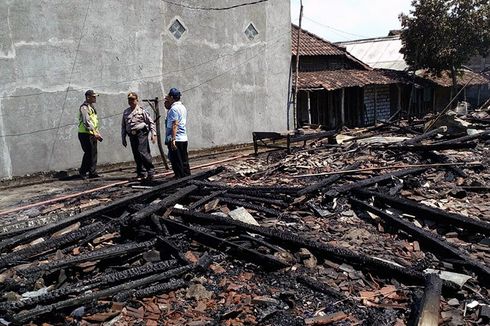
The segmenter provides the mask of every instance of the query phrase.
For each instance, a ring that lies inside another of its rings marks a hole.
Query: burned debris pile
[[[45,225],[25,226],[0,234],[0,292],[0,324],[85,322],[114,324],[143,321],[148,325],[372,325],[405,325],[411,323],[434,325],[489,324],[490,203],[488,195],[490,134],[485,119],[470,120],[480,129],[463,136],[451,134],[445,126],[436,126],[433,132],[421,133],[417,126],[382,123],[376,127],[310,136],[305,146],[266,152],[181,179],[162,182],[145,191],[120,198],[62,219],[45,218]]]

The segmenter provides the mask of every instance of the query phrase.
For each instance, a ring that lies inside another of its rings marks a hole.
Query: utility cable
[[[226,7],[198,7],[180,3],[177,3],[172,1],[166,0],[162,0],[162,2],[170,4],[176,6],[184,7],[185,8],[194,10],[213,11],[219,11],[228,10],[240,7],[254,5],[270,1],[268,0],[259,0],[251,2],[247,2],[239,4]]]
[[[162,77],[169,74],[173,74],[182,72],[202,66],[207,64],[211,62],[217,61],[225,57],[233,57],[238,55],[245,51],[252,50],[257,47],[264,44],[258,44],[256,43],[248,47],[235,51],[231,53],[220,54],[216,57],[185,68],[166,71],[161,74],[146,76],[114,82],[107,84],[95,85],[91,88],[99,88],[115,86],[115,85],[134,82],[134,81],[147,80],[154,78]],[[50,94],[50,92],[36,92],[38,93],[33,93],[18,95],[14,95],[0,96],[0,99],[20,98],[43,95],[44,94]],[[269,43],[274,42],[277,40],[282,39],[283,36],[292,33],[289,29],[286,33],[280,34],[277,38],[267,41],[266,44]],[[78,92],[82,90],[73,88],[66,91],[70,92]]]
[[[253,59],[259,56],[263,52],[260,52],[240,63],[235,65],[223,72],[187,89],[182,90],[183,93],[199,87],[230,72],[231,71],[249,62]],[[31,131],[29,132],[14,134],[10,134],[0,135],[0,138],[13,137],[28,135],[31,135],[36,133],[49,131],[59,129],[56,127],[54,128],[49,128]],[[281,41],[281,37],[277,37],[272,43],[270,41],[264,44],[264,50],[267,49],[268,45],[279,43]],[[120,113],[109,115],[110,116],[101,117],[100,120],[103,120],[115,117],[116,116],[120,116]],[[72,123],[58,127],[68,127],[73,126],[79,123]],[[138,80],[145,80],[145,78],[140,78],[136,79],[128,80],[131,82]],[[169,72],[165,73],[156,77],[161,76],[169,74]],[[180,71],[192,69],[188,67]],[[285,34],[289,34],[290,32],[282,34],[283,38]],[[156,76],[151,76],[152,79]],[[75,90],[69,90],[72,91],[77,91]],[[252,48],[247,48],[248,50]],[[39,94],[44,94],[43,92]]]

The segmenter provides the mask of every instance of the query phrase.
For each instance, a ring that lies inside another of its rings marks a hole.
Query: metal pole
[[[296,55],[296,63],[295,78],[294,89],[295,87],[294,96],[293,117],[293,128],[296,129],[297,127],[297,104],[298,88],[299,70],[299,66],[300,52],[299,52],[301,29],[302,21],[303,5],[302,0],[300,0],[299,26],[297,38]]]

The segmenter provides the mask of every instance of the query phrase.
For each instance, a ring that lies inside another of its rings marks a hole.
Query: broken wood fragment
[[[440,301],[442,285],[442,280],[435,274],[428,274],[426,278],[424,294],[420,304],[418,313],[415,318],[414,325],[419,326],[438,326],[440,317]]]
[[[436,208],[428,206],[418,202],[403,198],[398,198],[377,192],[360,189],[353,190],[354,194],[364,197],[375,197],[375,202],[378,206],[387,204],[406,213],[417,216],[421,218],[433,220],[438,222],[444,225],[449,224],[474,232],[490,235],[490,223],[488,222],[481,221],[458,214],[449,212]]]
[[[351,197],[350,200],[351,204],[357,207],[372,212],[387,223],[391,224],[415,237],[432,252],[436,255],[445,255],[462,261],[466,267],[470,269],[480,276],[480,281],[484,284],[488,284],[490,281],[490,269],[478,261],[470,257],[457,248],[452,246],[448,243],[430,232],[420,228],[414,224],[406,221],[397,215],[395,214],[389,214],[364,202]]]

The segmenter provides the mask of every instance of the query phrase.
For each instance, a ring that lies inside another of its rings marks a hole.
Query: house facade
[[[197,149],[250,142],[250,133],[256,129],[285,130],[287,122],[287,97],[290,78],[290,1],[276,0],[237,6],[244,3],[234,0],[186,4],[178,2],[155,0],[142,1],[116,0],[17,1],[7,0],[0,3],[0,57],[0,179],[42,171],[61,170],[78,167],[82,156],[77,136],[78,110],[87,89],[93,89],[100,94],[97,105],[104,141],[99,144],[99,164],[132,161],[131,151],[122,147],[119,130],[122,112],[127,106],[126,94],[130,91],[138,92],[142,99],[162,98],[171,87],[178,87],[183,93],[182,100],[189,110],[188,126],[191,149]]]
[[[404,86],[402,92],[409,95],[410,101],[405,110],[407,115],[420,117],[431,112],[439,112],[447,106],[455,94],[451,94],[452,80],[446,71],[439,76],[434,76],[424,71],[418,71],[405,78],[412,81]],[[402,72],[408,71],[408,67],[400,50],[403,46],[399,33],[391,33],[387,36],[343,42],[339,42],[338,45],[344,46],[350,54],[374,69],[383,69]],[[487,82],[480,72],[490,66],[489,58],[475,57],[470,60],[467,67],[471,69],[462,69],[458,75],[457,80],[458,87],[465,87],[458,97],[458,101],[466,101],[474,108],[479,107],[490,95]]]
[[[406,82],[397,74],[373,69],[347,52],[345,48],[329,42],[316,35],[292,25],[292,60],[294,68],[297,55],[297,37],[300,32],[299,56],[297,121],[299,126],[306,124],[318,124],[327,129],[335,129],[344,126],[353,127],[374,124],[376,120],[387,120],[394,113],[401,108],[407,100],[400,85]]]

